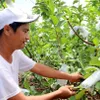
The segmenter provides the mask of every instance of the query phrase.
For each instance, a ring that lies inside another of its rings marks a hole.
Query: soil
[[[46,88],[49,88],[47,87],[39,88],[38,83],[33,82],[34,76],[30,76],[30,78],[28,80],[30,84],[30,86],[38,85],[36,86],[38,87],[34,89],[39,92],[43,92]],[[91,96],[88,92],[87,94],[88,100],[100,100],[100,94],[95,94],[97,95]],[[19,78],[19,84],[21,88],[24,88],[23,83],[23,79],[24,79],[21,75]],[[68,100],[66,99],[55,99],[58,100]]]

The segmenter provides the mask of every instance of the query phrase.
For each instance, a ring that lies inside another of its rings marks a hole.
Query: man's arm
[[[69,74],[64,72],[62,72],[58,70],[56,70],[50,67],[46,66],[42,64],[37,63],[31,70],[31,71],[43,76],[51,78],[64,79],[70,80],[72,82],[76,82],[80,81],[81,77],[82,78],[84,77],[78,73]]]
[[[50,93],[39,96],[26,96],[22,93],[21,92],[15,96],[12,97],[7,100],[51,100],[59,98],[63,99],[68,98],[76,93],[73,91],[72,92],[72,87],[70,86],[64,86],[60,88],[60,89]]]

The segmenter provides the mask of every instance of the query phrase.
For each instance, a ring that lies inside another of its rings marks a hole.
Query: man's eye
[[[28,31],[24,31],[24,33],[28,33]]]
[[[27,31],[24,31],[24,33],[27,33]]]

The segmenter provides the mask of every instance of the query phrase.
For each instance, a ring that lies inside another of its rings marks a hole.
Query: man
[[[24,13],[19,10],[15,10],[15,12],[9,8],[7,8],[0,12],[0,91],[1,89],[0,96],[0,100],[51,100],[59,98],[67,98],[75,94],[75,93],[70,86],[66,86],[62,87],[55,91],[51,93],[39,96],[25,96],[21,91],[21,90],[18,85],[18,73],[20,72],[24,72],[30,70],[30,71],[46,77],[61,79],[66,79],[72,82],[76,82],[83,78],[80,74],[76,73],[74,74],[70,74],[55,70],[47,66],[37,63],[26,56],[20,49],[24,48],[24,47],[26,43],[28,39],[29,41],[29,33],[28,35],[29,27],[29,23],[34,21],[37,20]]]

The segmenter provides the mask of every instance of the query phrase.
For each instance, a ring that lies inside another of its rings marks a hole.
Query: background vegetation
[[[99,70],[100,66],[100,21],[99,23],[100,17],[100,0],[86,0],[86,5],[83,6],[80,2],[80,0],[74,0],[73,4],[72,6],[68,6],[61,0],[36,0],[36,4],[33,8],[33,13],[41,14],[40,15],[40,19],[43,19],[40,21],[38,21],[30,25],[30,41],[24,49],[23,51],[31,58],[36,61],[47,65],[52,67],[56,69],[59,69],[64,63],[66,66],[66,72],[71,73],[76,72],[80,72],[86,77],[87,77],[96,70]],[[29,95],[32,94],[36,95],[38,94],[42,94],[56,90],[59,86],[56,80],[39,76],[38,75],[27,72],[27,73],[23,74],[20,81],[21,88],[22,87],[26,88],[31,91]],[[100,97],[100,82],[99,82],[97,83],[96,83],[92,93],[86,94],[88,93],[83,93],[82,98],[79,100],[94,100]],[[5,0],[0,0],[1,4],[0,3],[0,8],[4,8],[7,4],[3,1]],[[74,96],[68,99],[71,100],[76,100]],[[75,28],[75,26],[79,27],[80,26],[83,28]],[[77,31],[73,34],[71,33],[74,33],[71,30]],[[94,97],[94,95],[98,95],[98,97]],[[73,84],[71,83],[69,82],[69,84]]]

